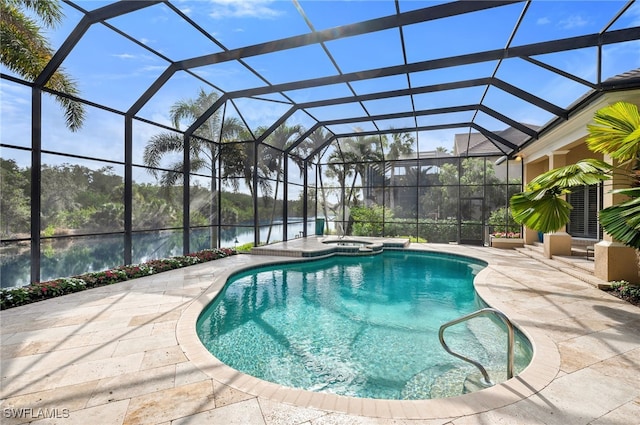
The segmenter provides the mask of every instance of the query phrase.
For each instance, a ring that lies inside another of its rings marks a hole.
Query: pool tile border
[[[545,333],[533,326],[517,327],[532,342],[533,356],[530,365],[516,377],[490,388],[469,394],[443,399],[417,400],[384,400],[357,398],[325,393],[320,393],[286,387],[259,379],[242,373],[226,365],[213,356],[199,340],[196,330],[196,322],[201,312],[220,292],[231,275],[256,266],[287,262],[308,261],[308,257],[288,258],[284,260],[282,256],[255,255],[250,266],[225,270],[215,276],[209,288],[184,311],[177,323],[176,334],[178,342],[187,358],[204,373],[214,380],[251,395],[305,408],[318,408],[326,411],[370,417],[396,419],[444,419],[476,414],[504,407],[532,396],[551,383],[560,371],[560,356],[557,346]],[[489,279],[491,272],[499,269],[489,254],[472,256],[467,253],[460,255],[455,248],[447,249],[447,245],[417,246],[411,245],[410,251],[439,252],[476,259],[487,262],[488,266],[478,273],[473,283],[478,294],[486,303],[503,311],[509,316],[516,316],[516,312],[511,311],[492,292]]]

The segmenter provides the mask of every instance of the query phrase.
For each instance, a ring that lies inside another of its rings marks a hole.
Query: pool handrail
[[[488,386],[493,386],[494,384],[490,379],[486,369],[478,362],[455,352],[451,350],[444,340],[444,332],[446,328],[455,325],[483,314],[493,314],[499,317],[506,326],[508,331],[507,354],[507,379],[513,378],[514,360],[514,327],[510,319],[504,313],[497,309],[488,307],[476,311],[456,319],[447,322],[440,327],[439,332],[439,340],[444,349],[450,354],[467,362],[472,364],[478,368],[482,374],[485,382],[481,384]]]

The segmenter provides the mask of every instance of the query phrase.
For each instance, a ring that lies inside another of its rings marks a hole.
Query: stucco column
[[[525,186],[529,183],[537,176],[548,170],[546,161],[540,161],[533,163],[525,161],[523,169],[523,191]],[[530,245],[539,242],[539,238],[538,234],[539,232],[528,227],[524,226],[523,231],[523,235],[524,243]]]
[[[544,256],[551,259],[553,255],[571,256],[571,248],[572,238],[566,231],[566,225],[554,232],[544,234]],[[550,170],[567,165],[567,161],[566,157],[569,152],[568,150],[558,150],[560,151],[555,151],[548,155],[549,169]]]
[[[632,283],[639,283],[638,270],[638,263],[636,250],[621,243],[605,232],[603,236],[603,240],[594,246],[595,276],[606,281],[614,281],[625,280]],[[614,189],[629,187],[631,180],[625,176],[615,172],[611,181],[605,182],[605,186],[603,198],[603,207],[605,208],[624,201],[628,197],[618,194],[609,193]],[[604,161],[616,166],[616,162],[605,154]]]

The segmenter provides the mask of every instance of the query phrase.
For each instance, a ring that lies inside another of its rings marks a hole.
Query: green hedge
[[[446,220],[439,220],[427,219],[421,220],[416,224],[415,220],[397,219],[391,219],[394,221],[387,221],[383,224],[380,217],[377,221],[364,221],[366,214],[359,214],[354,218],[352,213],[353,223],[353,236],[382,236],[382,230],[384,226],[384,236],[391,237],[403,235],[417,236],[431,243],[447,243],[453,241],[457,241],[458,235],[458,223],[456,219]],[[481,221],[464,221],[461,226],[461,239],[482,239],[483,227]],[[369,214],[373,220],[379,213],[375,208],[370,208]]]

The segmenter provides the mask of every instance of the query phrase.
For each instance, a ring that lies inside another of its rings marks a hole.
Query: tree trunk
[[[394,182],[395,172],[394,168],[395,168],[392,164],[391,167],[390,174],[389,195],[389,207],[391,211],[393,211],[395,206],[395,194],[394,196],[395,189]]]
[[[214,249],[218,248],[217,227],[218,224],[216,219],[218,210],[216,201],[219,197],[217,192],[218,188],[217,182],[215,161],[212,161],[211,172],[211,199],[209,215],[210,219],[210,247]]]
[[[273,224],[277,203],[278,190],[280,181],[281,171],[280,173],[281,167],[282,159],[280,156],[277,167],[276,187],[274,195],[274,201],[271,214],[269,230],[267,235],[266,244],[269,244],[272,231]]]
[[[322,175],[321,165],[319,163],[318,165],[318,169],[320,184],[321,191],[322,193],[323,213],[324,213],[325,223],[326,229],[328,229],[328,214],[326,198],[326,192],[323,184]]]

